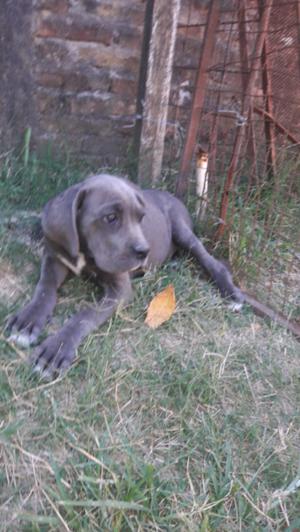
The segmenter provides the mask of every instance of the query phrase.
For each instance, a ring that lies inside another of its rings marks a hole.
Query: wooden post
[[[154,3],[155,0],[147,0],[144,19],[143,40],[140,61],[139,76],[136,109],[136,115],[137,117],[134,131],[133,148],[134,162],[137,166],[138,162],[142,127],[142,120],[144,103],[145,97],[149,55],[152,26]]]
[[[148,63],[148,69],[142,127],[140,142],[138,170],[138,180],[141,185],[157,182],[160,178],[163,155],[171,80],[178,18],[181,0],[155,0],[153,9],[152,30]]]

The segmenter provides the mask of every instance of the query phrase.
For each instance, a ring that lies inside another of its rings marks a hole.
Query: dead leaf
[[[175,296],[174,287],[171,283],[162,291],[155,296],[150,303],[147,310],[147,314],[145,322],[150,328],[156,328],[170,318],[174,312],[176,305],[176,301]]]

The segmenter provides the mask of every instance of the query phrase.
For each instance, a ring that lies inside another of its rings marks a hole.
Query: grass
[[[299,343],[284,330],[255,317],[247,307],[238,315],[232,314],[190,259],[183,257],[135,282],[135,301],[104,326],[88,337],[81,347],[75,364],[64,378],[50,383],[36,380],[26,363],[27,353],[10,344],[2,332],[0,342],[0,488],[1,530],[44,531],[70,530],[129,531],[291,531],[300,526],[300,491],[290,483],[300,478],[299,448],[300,416]],[[85,176],[87,169],[75,167],[68,162],[42,161],[26,156],[26,160],[5,162],[0,183],[2,217],[13,213],[22,218],[25,210],[37,210],[52,194]],[[3,325],[8,315],[29,299],[38,275],[39,260],[26,245],[16,239],[15,229],[1,229],[0,278],[0,313]],[[97,296],[97,287],[83,280],[71,279],[62,287],[54,317],[47,330],[52,332],[86,300]],[[170,282],[174,284],[177,301],[176,312],[170,321],[154,331],[144,325],[145,311],[152,297]]]
[[[300,282],[300,228],[299,224],[300,210],[300,204],[299,157],[291,161],[287,160],[282,161],[281,169],[272,182],[262,173],[256,181],[249,187],[249,163],[244,161],[242,176],[240,174],[229,195],[229,205],[226,219],[227,223],[223,240],[217,244],[222,250],[221,254],[227,256],[235,274],[243,288],[249,291],[261,301],[269,305],[292,320],[299,320],[300,305],[299,292],[296,288]],[[207,225],[213,237],[216,226],[219,222],[217,217],[223,184],[220,179],[219,188],[219,194],[213,201],[213,190],[208,213],[209,221],[205,220],[201,227],[207,234]]]

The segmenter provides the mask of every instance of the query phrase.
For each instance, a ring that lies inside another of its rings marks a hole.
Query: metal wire
[[[251,95],[245,95],[245,80],[251,73],[256,39],[260,32],[261,9],[256,1],[228,0],[221,3],[221,18],[216,37],[216,45],[210,63],[208,81],[206,85],[205,102],[199,127],[197,142],[206,147],[209,154],[209,203],[205,231],[213,236],[216,227],[219,223],[220,203],[235,139],[237,128],[245,128],[244,141],[236,169],[234,183],[231,189],[226,219],[220,221],[227,226],[224,239],[235,274],[242,285],[289,317],[300,320],[300,183],[299,172],[300,112],[299,5],[298,0],[274,1],[265,41],[265,56],[256,69],[257,79]],[[183,65],[177,62],[174,66],[176,84],[179,89],[187,81],[186,90],[192,93],[203,36],[203,23],[198,27],[190,16],[184,23],[185,29],[189,24],[193,31],[180,36],[186,39],[185,52],[196,51]],[[173,98],[171,115],[184,136],[188,126],[191,97],[182,102]],[[174,138],[174,149],[169,150],[167,163],[172,174],[183,150]],[[242,112],[244,98],[250,96],[251,107],[249,115],[245,117]],[[239,19],[240,10],[244,6],[244,20]],[[245,42],[241,42],[241,24]],[[245,47],[244,54],[240,54],[241,46]],[[193,191],[193,177],[189,187]],[[263,2],[264,9],[268,2]]]

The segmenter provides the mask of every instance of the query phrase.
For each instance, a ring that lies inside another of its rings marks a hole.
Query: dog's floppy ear
[[[69,188],[47,203],[43,211],[42,218],[42,226],[45,237],[59,250],[64,250],[73,263],[76,263],[79,255],[79,239],[76,222],[76,218],[79,206],[83,199],[84,191],[80,183]]]

